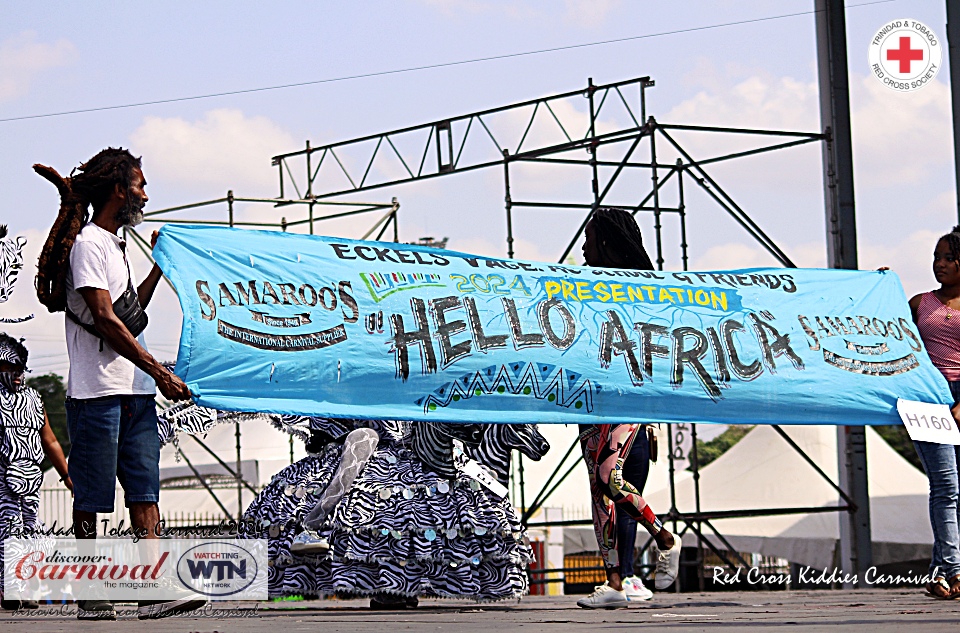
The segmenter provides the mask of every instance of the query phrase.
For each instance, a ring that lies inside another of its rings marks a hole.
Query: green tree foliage
[[[874,426],[873,428],[893,449],[918,469],[922,471],[922,466],[912,441],[909,436],[905,427],[902,425]]]
[[[715,460],[737,443],[741,439],[754,427],[751,425],[731,425],[719,435],[713,439],[708,441],[697,440],[697,454],[699,467],[702,468]]]
[[[68,454],[71,447],[67,426],[65,407],[65,386],[62,378],[58,374],[50,373],[44,375],[28,378],[26,384],[38,391],[42,399],[44,407],[52,428],[65,454]],[[45,458],[41,467],[45,471],[53,466],[50,461]]]
[[[698,460],[701,468],[712,462],[738,442],[754,426],[731,426],[713,440],[705,442],[700,440],[697,441]],[[873,426],[873,428],[894,450],[915,467],[922,471],[922,467],[912,441],[903,425]]]

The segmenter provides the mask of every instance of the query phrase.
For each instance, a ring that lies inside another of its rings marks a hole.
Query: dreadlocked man
[[[126,150],[109,148],[101,151],[64,179],[51,168],[35,164],[34,170],[57,186],[61,197],[60,212],[41,253],[37,278],[38,299],[51,311],[64,310],[67,349],[70,361],[66,407],[72,446],[68,465],[74,485],[73,521],[78,538],[96,538],[96,512],[108,513],[114,510],[115,482],[120,479],[133,527],[148,538],[155,538],[159,517],[159,442],[154,394],[157,387],[168,400],[186,400],[191,396],[184,382],[152,357],[146,349],[142,333],[148,321],[144,312],[162,275],[157,265],[137,288],[119,229],[141,223],[147,198],[140,160]],[[167,602],[140,602],[140,618],[162,617],[201,606],[206,602],[185,598]],[[79,619],[116,619],[113,605],[105,600],[79,600]],[[87,223],[89,206],[94,212]]]
[[[638,424],[601,423],[594,425],[581,425],[581,445],[590,481],[593,520],[599,547],[607,569],[608,582],[576,604],[584,608],[609,608],[626,607],[628,600],[647,600],[653,595],[633,573],[634,542],[638,522],[654,537],[658,551],[655,582],[658,589],[667,589],[678,575],[681,539],[666,530],[641,495],[648,473],[650,455],[646,427]],[[586,265],[651,271],[653,267],[643,245],[641,233],[633,216],[623,209],[598,208],[585,227],[584,257]]]
[[[67,487],[72,490],[72,483],[68,475],[67,464],[61,447],[46,417],[40,396],[37,391],[24,385],[23,376],[26,369],[28,353],[23,343],[4,333],[0,333],[0,543],[9,538],[27,538],[41,527],[38,515],[40,486],[42,481],[41,462],[46,454]],[[33,601],[7,599],[5,595],[0,605],[4,609],[38,608]],[[3,564],[3,548],[0,548],[0,569]]]

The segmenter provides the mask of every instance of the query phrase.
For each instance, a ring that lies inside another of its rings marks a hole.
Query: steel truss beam
[[[775,259],[783,266],[795,268],[794,262],[706,170],[705,166],[828,140],[824,133],[660,123],[645,113],[645,91],[656,84],[648,76],[602,85],[595,85],[590,78],[585,89],[524,101],[419,125],[318,146],[307,143],[305,149],[273,156],[273,164],[278,170],[281,199],[290,186],[305,199],[316,201],[491,167],[500,167],[504,172],[507,257],[514,257],[513,213],[515,208],[583,210],[587,213],[558,260],[562,263],[575,247],[594,210],[605,204],[614,186],[623,176],[642,170],[650,173],[650,190],[638,201],[612,205],[654,215],[657,267],[663,270],[662,215],[678,217],[682,268],[687,271],[688,255],[684,182],[691,180]],[[778,426],[777,430],[837,492],[844,504],[826,508],[771,508],[706,513],[700,509],[699,470],[696,452],[696,425],[691,425],[694,441],[691,459],[695,492],[695,512],[683,513],[676,510],[674,452],[668,449],[671,508],[665,519],[696,534],[699,553],[697,565],[702,566],[704,546],[712,550],[726,563],[732,565],[723,548],[745,563],[711,523],[712,519],[850,510],[854,506],[849,496],[820,469]],[[516,163],[589,167],[592,198],[590,202],[514,200],[511,190],[511,165]],[[582,460],[575,441],[527,507],[522,455],[518,460],[517,472],[522,520],[531,527],[549,524],[528,522]],[[678,133],[739,135],[774,140],[758,147],[696,160],[674,136]],[[554,140],[536,142],[530,131],[537,125],[546,125],[558,135]],[[557,112],[587,111],[578,128],[563,122]],[[666,185],[676,183],[678,204],[667,206],[660,199]],[[673,162],[659,162],[657,151],[658,136],[677,157]],[[622,113],[619,125],[605,118],[603,131],[597,131],[598,119],[616,108]],[[649,161],[632,158],[644,143],[649,143]],[[599,152],[619,152],[617,159],[599,158]],[[548,525],[584,525],[590,521],[565,521]],[[704,525],[714,534],[708,537],[703,531]],[[576,455],[572,464],[565,465],[571,455]],[[504,120],[511,124],[501,129]]]

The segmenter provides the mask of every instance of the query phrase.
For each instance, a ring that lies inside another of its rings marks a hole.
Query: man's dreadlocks
[[[109,199],[118,183],[125,191],[129,189],[133,180],[135,169],[141,167],[141,160],[122,148],[106,148],[71,172],[70,177],[64,178],[53,168],[38,164],[33,165],[34,170],[57,187],[61,198],[59,214],[46,240],[39,259],[36,286],[38,300],[51,312],[63,311],[66,306],[66,276],[69,269],[69,255],[78,233],[88,220],[88,207],[92,204],[95,211],[101,208]]]
[[[603,207],[596,209],[591,219],[598,245],[607,266],[612,267],[639,270],[654,270],[653,265],[644,247],[641,232],[633,215],[622,208]]]

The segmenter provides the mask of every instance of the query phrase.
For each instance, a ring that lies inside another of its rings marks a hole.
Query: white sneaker
[[[628,606],[627,598],[624,591],[618,591],[610,587],[608,583],[596,587],[593,593],[577,601],[577,605],[582,608],[591,609],[606,609],[623,608]]]
[[[660,550],[654,546],[657,551],[658,555],[655,571],[655,585],[656,589],[661,590],[667,589],[676,579],[678,575],[682,543],[679,535],[674,535],[674,543],[673,547],[665,551]]]
[[[644,586],[640,578],[635,576],[631,576],[621,580],[626,598],[629,602],[634,602],[650,600],[653,596],[653,592]]]
[[[317,532],[305,529],[294,537],[290,547],[291,551],[296,554],[302,554],[319,555],[326,554],[330,548],[328,541],[323,537],[319,536]]]

